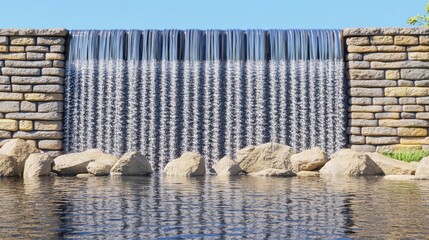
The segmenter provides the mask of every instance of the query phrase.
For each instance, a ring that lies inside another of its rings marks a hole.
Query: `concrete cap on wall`
[[[55,28],[51,29],[0,29],[0,36],[67,36],[68,34],[68,30],[63,28],[53,29]]]
[[[391,27],[387,28],[347,28],[343,30],[343,36],[347,37],[354,36],[362,36],[381,35],[422,35],[429,34],[429,28],[418,27],[410,28],[394,28]]]

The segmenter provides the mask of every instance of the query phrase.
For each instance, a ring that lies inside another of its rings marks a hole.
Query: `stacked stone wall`
[[[27,140],[39,149],[56,153],[62,149],[63,127],[63,104],[65,65],[65,47],[68,31],[64,29],[49,29],[45,30],[23,29],[19,30],[9,29],[0,29],[0,147],[7,140],[13,138],[19,138]]]
[[[357,28],[353,29],[344,29],[344,35],[347,52],[346,57],[349,81],[349,143],[352,149],[367,151],[376,151],[406,148],[416,149],[427,148],[429,144],[428,130],[429,124],[429,29],[423,28]]]

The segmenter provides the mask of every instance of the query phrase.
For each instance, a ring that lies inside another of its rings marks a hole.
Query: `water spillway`
[[[95,148],[119,155],[127,151],[139,150],[151,160],[157,168],[162,168],[170,160],[187,151],[199,152],[205,157],[208,165],[226,155],[234,156],[239,148],[269,142],[276,142],[289,145],[298,150],[319,146],[331,153],[346,145],[345,130],[346,125],[344,65],[341,32],[337,30],[170,30],[77,30],[70,32],[66,79],[65,114],[65,152],[72,152]]]

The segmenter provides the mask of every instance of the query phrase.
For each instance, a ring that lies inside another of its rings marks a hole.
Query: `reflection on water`
[[[425,181],[406,182],[386,181],[381,178],[357,179],[290,178],[286,179],[246,177],[227,178],[210,176],[201,178],[116,177],[96,177],[85,178],[49,177],[28,181],[7,178],[0,180],[0,238],[98,238],[103,239],[126,238],[132,239],[141,238],[248,238],[252,239],[273,238],[366,238],[370,237],[387,238],[426,238],[429,233],[429,185]]]

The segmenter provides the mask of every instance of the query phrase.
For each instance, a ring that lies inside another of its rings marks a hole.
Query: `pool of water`
[[[93,177],[87,178],[65,177],[47,177],[29,181],[7,178],[0,179],[0,239],[59,238],[110,239],[124,238],[132,239],[197,238],[229,239],[242,238],[256,239],[313,238],[387,238],[391,239],[406,238],[426,238],[429,234],[429,183],[425,181],[404,182],[383,180],[382,178],[262,178],[245,176],[230,178],[209,176],[200,178],[161,178],[155,177]]]

